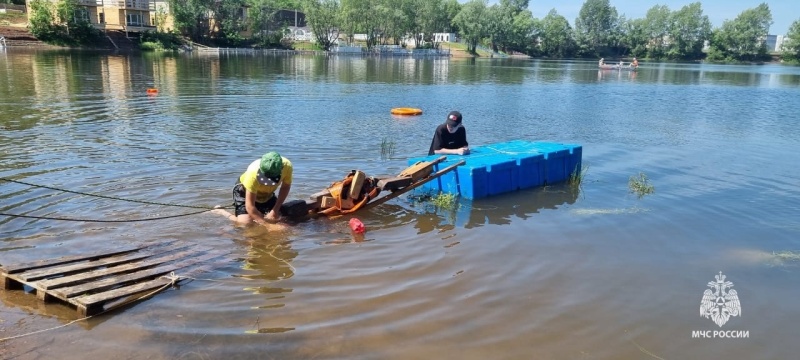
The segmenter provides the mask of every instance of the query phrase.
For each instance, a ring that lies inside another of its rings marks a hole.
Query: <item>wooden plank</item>
[[[128,264],[116,267],[123,271],[136,271],[132,273],[112,277],[108,277],[74,286],[50,290],[47,292],[60,299],[67,300],[72,297],[78,296],[90,291],[102,291],[122,284],[122,283],[146,279],[148,276],[140,277],[148,272],[165,270],[163,272],[151,275],[156,276],[173,270],[173,265],[163,265],[169,261],[180,260],[189,255],[193,255],[198,252],[194,249],[184,251],[166,256],[158,260],[158,264],[150,264],[160,266],[147,270],[138,271],[143,267]]]
[[[389,200],[397,197],[413,189],[418,187],[443,175],[453,170],[457,167],[466,163],[465,159],[458,162],[433,174],[428,177],[409,186],[380,198],[374,200],[368,203],[358,211],[361,211],[372,208],[385,202]]]
[[[93,305],[117,299],[137,293],[154,289],[167,284],[172,280],[160,278],[112,290],[78,297],[68,300],[80,308],[82,307],[88,309],[93,307]],[[123,276],[120,278],[132,279],[124,281],[145,280],[155,276],[160,276],[167,273],[193,265],[200,262],[210,260],[225,255],[225,253],[216,252],[218,253],[208,253],[198,257],[193,257],[174,264],[161,266],[157,268]]]
[[[23,284],[17,281],[10,278],[9,278],[7,274],[0,273],[0,285],[2,285],[2,289],[7,290],[18,290],[23,288]]]
[[[410,177],[414,181],[421,179],[430,175],[433,171],[433,164],[428,162],[420,161],[410,166],[401,172],[397,177]]]
[[[325,189],[321,191],[311,195],[310,198],[311,199],[317,202],[321,201],[321,198],[325,196],[330,196],[331,194],[329,190],[327,189]]]
[[[194,244],[184,244],[169,249],[169,250],[159,254],[149,255],[150,259],[131,262],[124,266],[117,266],[94,270],[48,280],[38,281],[33,286],[39,290],[50,290],[62,287],[73,285],[107,276],[131,271],[136,269],[154,266],[165,262],[159,259],[163,257],[171,256],[172,252],[181,250],[197,246]],[[210,248],[203,247],[190,250],[194,251],[206,251]],[[185,251],[181,254],[188,254],[191,252]]]
[[[382,191],[392,191],[392,192],[410,185],[414,181],[409,177],[394,177],[392,178],[388,178],[380,179],[377,184],[378,188]]]
[[[320,201],[312,199],[307,199],[306,202],[307,207],[309,211],[314,212],[318,211],[320,209],[321,205]]]
[[[16,276],[20,279],[26,282],[36,281],[41,279],[58,275],[65,275],[79,271],[106,266],[113,266],[142,259],[163,252],[173,251],[168,247],[160,246],[158,247],[152,247],[148,249],[143,249],[143,251],[132,252],[99,259],[91,261],[86,261],[75,263],[70,263],[66,265],[43,268],[38,270],[26,271]],[[177,248],[185,247],[187,245],[181,245]],[[168,246],[175,242],[171,242]]]
[[[171,283],[171,279],[159,278],[151,281],[144,282],[118,290],[119,294],[119,298],[141,292],[155,289],[166,286],[167,284]],[[103,311],[103,305],[107,302],[113,299],[102,301],[95,301],[87,304],[76,301],[75,306],[76,305],[78,311],[81,316],[91,316]],[[123,293],[121,290],[127,290]]]
[[[349,199],[357,200],[360,196],[363,185],[366,178],[366,174],[360,170],[356,170],[350,185],[348,196]]]
[[[6,265],[0,268],[0,273],[12,274],[28,270],[38,269],[45,267],[79,261],[95,259],[107,256],[116,255],[139,250],[152,246],[154,244],[146,244],[148,245],[130,246],[124,246],[109,252],[108,250],[100,252],[70,256],[66,256],[54,259],[48,259],[16,264]]]
[[[442,156],[432,161],[420,161],[408,167],[400,173],[397,177],[411,177],[413,181],[417,181],[427,177],[433,172],[433,166],[446,160],[446,156]]]
[[[336,202],[334,198],[329,196],[323,196],[321,200],[321,208],[327,208],[332,207],[336,205]]]

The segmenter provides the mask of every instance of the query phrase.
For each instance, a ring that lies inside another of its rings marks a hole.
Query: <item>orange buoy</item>
[[[401,108],[395,108],[391,109],[391,114],[396,115],[406,115],[413,116],[420,115],[423,113],[421,109],[415,108],[399,107]]]
[[[158,89],[154,88],[148,88],[146,91],[147,94],[156,94],[158,93]]]

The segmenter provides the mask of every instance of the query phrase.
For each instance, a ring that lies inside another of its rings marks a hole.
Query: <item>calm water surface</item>
[[[800,68],[775,65],[749,66],[644,63],[638,72],[598,72],[595,63],[528,60],[394,59],[294,56],[131,56],[58,51],[0,50],[0,177],[71,190],[141,200],[204,206],[229,205],[231,185],[248,164],[267,150],[277,150],[296,165],[291,198],[304,198],[357,168],[375,176],[402,171],[408,158],[426,153],[434,127],[454,108],[462,111],[471,145],[518,139],[581,143],[587,175],[579,192],[560,185],[460,204],[458,210],[442,210],[401,197],[360,216],[368,228],[366,243],[347,243],[346,220],[309,220],[277,233],[235,227],[219,215],[203,214],[151,222],[118,223],[68,222],[0,216],[0,264],[80,253],[122,245],[173,240],[199,243],[232,253],[214,270],[192,282],[122,310],[24,338],[0,342],[0,357],[18,359],[134,358],[139,359],[297,358],[428,359],[784,359],[797,358],[800,286],[800,263],[778,253],[800,250]],[[0,182],[0,213],[34,216],[124,220],[183,214],[187,209],[123,202],[4,182]],[[0,338],[62,325],[77,318],[75,311],[58,304],[43,306],[32,294],[0,291]],[[698,314],[704,289],[720,271],[735,285],[743,313],[720,327]],[[692,339],[693,330],[747,330],[749,339]],[[656,193],[639,198],[628,191],[628,179],[642,172],[652,181]],[[424,116],[392,118],[389,109],[403,106],[423,108]],[[395,143],[393,155],[381,157],[381,142]],[[158,95],[146,95],[147,88],[158,88]]]

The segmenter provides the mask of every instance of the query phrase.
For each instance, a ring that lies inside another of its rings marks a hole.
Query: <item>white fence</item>
[[[409,49],[396,45],[383,45],[375,46],[372,50],[368,51],[365,47],[349,45],[339,45],[331,49],[331,52],[341,54],[358,54],[384,56],[402,56],[427,57],[450,56],[450,52],[449,49]]]

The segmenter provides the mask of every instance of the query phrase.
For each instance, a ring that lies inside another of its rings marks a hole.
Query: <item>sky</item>
[[[744,10],[753,8],[766,1],[772,14],[773,22],[769,33],[775,35],[785,35],[793,22],[800,19],[800,0],[698,0],[702,4],[703,14],[707,16],[711,22],[713,27],[720,27],[725,20],[733,20]],[[671,11],[679,10],[684,6],[697,1],[696,0],[610,0],[610,5],[616,8],[618,14],[625,15],[627,19],[644,18],[648,10],[656,5],[667,5]],[[559,15],[563,16],[573,25],[585,0],[529,0],[529,7],[534,17],[540,19],[546,16],[551,9],[556,9]],[[497,3],[497,0],[490,0],[489,4]],[[469,0],[459,0],[461,4]]]

